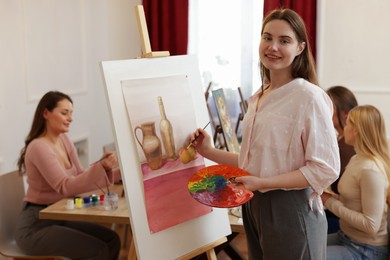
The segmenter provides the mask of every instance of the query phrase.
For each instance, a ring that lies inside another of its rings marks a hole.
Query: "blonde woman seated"
[[[333,213],[340,218],[340,232],[328,235],[327,259],[384,259],[388,260],[387,206],[388,190],[389,185],[388,176],[390,172],[390,164],[384,119],[378,109],[370,105],[356,107],[350,111],[344,131],[345,142],[354,146],[356,153],[350,160],[338,184],[339,196],[325,193],[321,196],[324,204]]]

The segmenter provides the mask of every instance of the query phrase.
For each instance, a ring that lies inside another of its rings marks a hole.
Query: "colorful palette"
[[[243,204],[250,200],[253,196],[253,193],[245,188],[242,184],[230,181],[231,178],[250,175],[247,172],[239,168],[227,165],[213,165],[201,169],[191,176],[188,182],[188,189],[192,197],[199,202],[206,205],[214,207],[225,208],[235,207]]]

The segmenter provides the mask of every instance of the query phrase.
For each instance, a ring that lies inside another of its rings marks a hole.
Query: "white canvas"
[[[167,77],[175,75],[186,75],[188,79],[192,104],[197,127],[202,127],[209,119],[201,82],[196,56],[185,55],[159,58],[112,61],[102,61],[101,66],[106,85],[106,93],[108,105],[110,111],[115,140],[127,198],[129,206],[131,226],[137,253],[138,259],[174,259],[190,253],[231,233],[227,210],[215,208],[211,213],[183,223],[157,233],[151,234],[148,227],[145,205],[142,174],[139,165],[139,159],[136,141],[132,132],[132,127],[129,121],[126,107],[122,91],[122,82],[128,80]],[[206,160],[206,166],[212,163]],[[213,134],[208,127],[209,135]]]

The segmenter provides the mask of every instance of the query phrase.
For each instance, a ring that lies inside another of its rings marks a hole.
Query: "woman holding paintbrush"
[[[210,138],[204,130],[198,129],[191,135],[191,141],[200,136],[193,143],[199,153],[205,157],[218,163],[237,166],[249,172],[251,176],[236,177],[236,182],[241,183],[248,189],[254,191],[254,197],[243,206],[243,221],[248,244],[249,259],[326,259],[326,244],[327,224],[319,195],[337,178],[340,166],[337,141],[332,122],[332,102],[325,92],[318,86],[314,63],[307,36],[304,23],[297,13],[289,9],[277,9],[264,17],[259,47],[260,69],[263,83],[259,90],[249,98],[248,109],[243,122],[241,151],[239,155],[213,148],[210,143]]]
[[[82,169],[73,143],[66,134],[72,121],[73,103],[70,97],[62,92],[50,91],[42,97],[36,109],[31,129],[25,141],[25,146],[22,150],[18,162],[19,171],[27,175],[28,188],[24,199],[25,203],[20,216],[18,227],[15,236],[17,244],[26,253],[30,255],[57,255],[75,259],[117,259],[120,251],[120,240],[117,234],[110,229],[96,224],[82,222],[43,220],[38,219],[39,211],[49,205],[65,198],[94,190],[98,187],[105,187],[113,183],[114,179],[113,169],[117,166],[116,154],[108,153],[103,154],[102,159],[92,165],[86,170]]]

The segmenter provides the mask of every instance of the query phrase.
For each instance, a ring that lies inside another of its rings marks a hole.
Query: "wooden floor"
[[[241,233],[239,233],[230,243],[230,244],[234,249],[241,257],[241,259],[248,259],[247,254],[247,248],[245,234]],[[120,255],[118,260],[127,260],[128,252],[129,248],[129,244],[128,242],[126,247],[123,246],[121,250]],[[230,257],[224,252],[226,251],[221,250],[217,255],[217,259],[220,260],[239,260]],[[121,240],[124,234],[123,230],[123,226],[119,224],[117,232],[121,236]],[[9,260],[13,258],[8,258],[0,255],[0,260]]]

